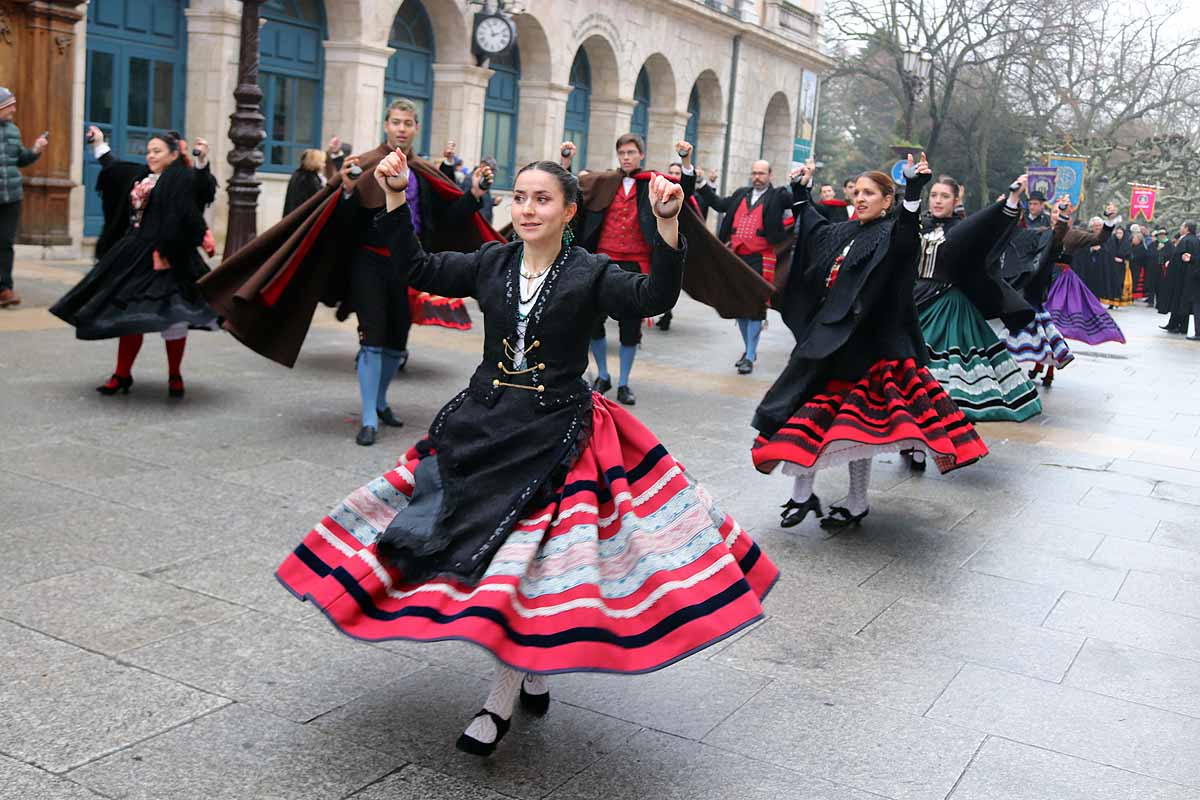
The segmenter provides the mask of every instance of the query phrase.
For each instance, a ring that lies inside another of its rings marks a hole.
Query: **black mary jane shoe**
[[[496,739],[492,742],[482,742],[464,733],[460,735],[456,743],[456,748],[461,751],[475,756],[486,757],[492,755],[500,742],[509,730],[512,720],[504,719],[490,711],[483,709],[474,717],[490,716],[494,723],[497,731]]]
[[[625,405],[632,406],[636,405],[636,396],[628,386],[618,386],[617,395],[618,402]]]
[[[834,506],[830,508],[829,513],[820,523],[821,527],[828,530],[839,530],[851,527],[861,527],[862,520],[869,515],[869,509],[858,515],[853,515],[846,508]]]
[[[594,379],[592,386],[592,391],[603,395],[612,388],[611,378],[598,377]]]
[[[174,399],[179,399],[185,397],[185,386],[181,375],[170,375],[168,383],[168,397]]]
[[[357,435],[355,440],[357,445],[364,446],[371,446],[375,444],[377,437],[377,428],[370,426],[363,426]]]
[[[668,311],[663,314],[657,322],[656,327],[661,331],[665,332],[669,331],[673,317],[672,311]]]
[[[923,457],[919,460],[916,457],[914,450],[905,450],[900,453],[912,471],[925,473],[927,465],[927,458]]]
[[[377,409],[377,415],[379,420],[384,424],[390,427],[403,427],[404,423],[396,418],[389,406],[382,409]]]
[[[133,384],[133,380],[131,376],[122,377],[114,373],[106,383],[99,386],[95,387],[97,392],[106,396],[111,396],[120,393],[128,394]]]
[[[533,694],[528,692],[525,687],[523,679],[520,690],[519,699],[520,705],[522,709],[529,713],[540,717],[545,715],[549,711],[550,695],[549,691],[539,694]]]
[[[782,506],[781,519],[781,527],[790,528],[800,524],[807,517],[810,512],[814,512],[817,518],[823,517],[824,513],[821,508],[819,498],[813,493],[805,502],[800,503],[791,498]]]

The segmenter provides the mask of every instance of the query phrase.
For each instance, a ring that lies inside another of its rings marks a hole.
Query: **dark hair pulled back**
[[[554,177],[562,190],[565,204],[578,203],[580,190],[578,177],[553,161],[542,160],[529,163],[520,169],[517,174],[518,177],[527,171],[539,171],[547,173]]]
[[[937,177],[933,183],[949,186],[956,197],[961,193],[961,186],[957,180],[948,174],[942,174]]]

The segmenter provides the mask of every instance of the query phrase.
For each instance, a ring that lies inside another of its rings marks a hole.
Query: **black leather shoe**
[[[485,709],[479,712],[475,717],[490,716],[497,728],[497,735],[495,741],[489,743],[476,740],[465,733],[461,734],[456,743],[456,749],[469,754],[484,757],[490,756],[495,751],[497,746],[510,728],[511,720],[504,719]]]
[[[168,394],[169,398],[178,399],[184,397],[185,393],[185,387],[181,375],[170,375],[168,383]]]
[[[617,392],[617,398],[619,402],[625,405],[632,406],[636,405],[636,396],[628,386],[619,386]]]
[[[668,311],[656,322],[656,327],[663,332],[669,331],[673,316],[672,311]]]
[[[1191,341],[1200,341],[1200,336],[1187,336],[1186,338]]]
[[[592,390],[595,392],[603,395],[612,388],[612,384],[610,378],[598,377],[593,381]]]
[[[821,508],[819,498],[813,493],[804,503],[800,503],[791,498],[782,506],[781,521],[781,527],[790,528],[800,524],[807,517],[810,512],[815,512],[816,517],[821,518],[824,514]]]
[[[925,472],[927,467],[927,458],[923,452],[918,459],[915,450],[903,450],[901,455],[913,471],[920,472]]]
[[[402,371],[404,370],[408,360],[409,354],[407,350],[401,350],[400,353],[397,364],[397,370]]]
[[[738,374],[745,375],[753,372],[754,364],[755,363],[746,358],[744,358],[736,365]]]
[[[853,515],[846,508],[834,506],[830,508],[829,515],[822,519],[820,524],[823,529],[832,530],[840,530],[850,527],[860,527],[863,519],[869,514],[869,509],[858,515]]]
[[[101,394],[107,396],[112,396],[119,392],[128,394],[133,383],[132,376],[123,377],[115,374],[114,373],[106,383],[96,387],[96,391]]]
[[[536,716],[543,716],[548,712],[550,701],[550,695],[549,691],[539,694],[531,694],[525,688],[523,679],[520,690],[519,701],[522,708],[526,711]]]
[[[355,440],[358,445],[363,446],[370,446],[376,443],[377,435],[377,428],[370,426],[363,426],[357,435]]]
[[[377,410],[377,416],[382,423],[390,427],[403,427],[404,423],[396,418],[390,407],[385,407],[387,408]]]

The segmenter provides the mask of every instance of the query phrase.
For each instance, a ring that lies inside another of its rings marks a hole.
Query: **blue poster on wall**
[[[1088,158],[1083,156],[1069,156],[1053,154],[1049,157],[1048,166],[1053,167],[1057,170],[1055,185],[1055,191],[1060,195],[1065,194],[1069,195],[1073,205],[1078,206],[1082,204],[1084,189],[1084,183]]]

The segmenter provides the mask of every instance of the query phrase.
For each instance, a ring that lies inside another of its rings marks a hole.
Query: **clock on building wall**
[[[498,56],[509,51],[516,44],[517,33],[515,25],[511,18],[502,13],[492,12],[484,12],[475,14],[472,48],[476,56],[481,60]]]

